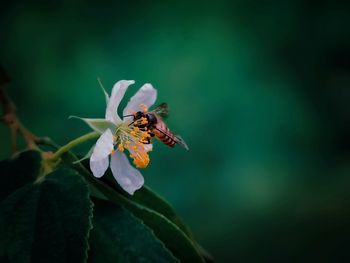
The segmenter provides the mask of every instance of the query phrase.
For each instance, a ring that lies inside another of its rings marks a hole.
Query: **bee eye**
[[[143,115],[144,114],[140,111],[139,110],[136,114],[136,119],[140,119]]]
[[[157,121],[156,122],[156,118],[153,114],[149,114],[148,116],[147,114],[147,118],[150,123],[156,123]]]

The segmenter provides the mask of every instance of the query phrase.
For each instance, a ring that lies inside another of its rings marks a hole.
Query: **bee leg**
[[[136,120],[132,122],[127,126],[130,126],[134,124]]]
[[[144,144],[150,144],[151,143],[151,139],[150,138],[146,138],[148,139],[144,139],[143,141],[140,141]]]

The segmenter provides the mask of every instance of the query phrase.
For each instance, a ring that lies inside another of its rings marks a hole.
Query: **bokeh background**
[[[350,105],[350,6],[344,1],[270,1],[38,1],[9,1],[1,3],[0,14],[1,28],[0,61],[13,79],[7,90],[17,105],[19,117],[36,134],[53,138],[60,145],[90,130],[76,119],[67,120],[67,116],[104,117],[105,101],[96,79],[100,77],[108,92],[118,79],[133,79],[137,81],[126,94],[130,97],[143,83],[150,82],[158,89],[158,102],[167,102],[170,106],[171,114],[167,121],[168,126],[186,140],[190,148],[188,152],[180,148],[170,149],[157,142],[151,157],[151,164],[143,173],[149,186],[169,200],[191,228],[195,236],[218,262],[298,262],[302,261],[335,262],[348,255],[350,240]],[[0,125],[0,155],[2,159],[10,155],[9,131]],[[90,144],[75,149],[83,155]]]

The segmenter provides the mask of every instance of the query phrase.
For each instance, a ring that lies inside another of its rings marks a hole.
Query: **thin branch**
[[[10,79],[3,68],[0,65],[0,102],[2,106],[3,110],[3,115],[1,120],[7,124],[11,124],[15,121],[16,115],[16,109],[15,105],[8,96],[5,91],[4,87],[8,82],[9,84]]]
[[[10,98],[5,91],[4,86],[11,80],[0,65],[0,104],[2,105],[3,113],[2,117],[0,119],[5,125],[9,126],[11,135],[11,147],[13,152],[17,151],[16,150],[17,142],[17,133],[21,133],[24,139],[27,144],[28,148],[33,149],[37,148],[37,144],[45,144],[50,140],[47,138],[40,138],[36,136],[31,132],[21,123],[16,114],[16,106]]]

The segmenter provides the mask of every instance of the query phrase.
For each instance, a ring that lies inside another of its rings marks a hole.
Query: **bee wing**
[[[169,111],[168,104],[166,103],[162,103],[156,107],[154,111],[156,114],[163,118],[167,117],[169,115]]]
[[[176,143],[183,147],[184,149],[189,150],[189,147],[188,146],[181,136],[177,135],[175,135],[175,139]]]

